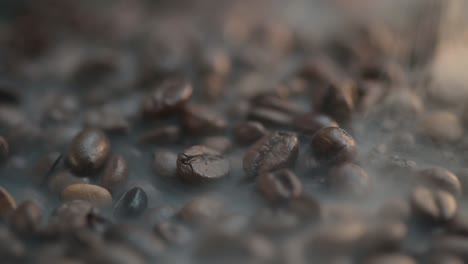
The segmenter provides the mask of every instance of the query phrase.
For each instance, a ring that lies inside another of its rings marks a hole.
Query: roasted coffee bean
[[[110,142],[106,135],[102,131],[94,129],[86,129],[78,134],[72,141],[67,157],[67,163],[72,171],[80,175],[96,173],[99,169],[101,169],[108,158],[111,148]]]
[[[89,183],[89,179],[87,178],[77,177],[71,174],[70,172],[63,170],[63,171],[56,172],[58,173],[52,175],[48,180],[47,186],[49,191],[55,194],[61,194],[62,190],[64,189],[70,185],[75,184],[85,184]]]
[[[429,252],[436,254],[447,254],[453,256],[459,257],[466,262],[468,259],[468,240],[466,237],[458,236],[443,236],[441,237],[434,238],[431,246]]]
[[[181,224],[170,222],[162,222],[164,223],[157,224],[154,229],[157,236],[163,239],[164,241],[174,245],[181,246],[188,243],[190,241],[192,234],[188,228]]]
[[[316,108],[318,111],[323,112],[329,115],[340,122],[349,120],[356,108],[357,92],[356,84],[350,80],[346,80],[339,83],[335,83],[331,85],[321,104],[316,104],[315,107],[319,107],[321,108]]]
[[[82,200],[87,201],[95,205],[100,206],[108,206],[112,204],[112,197],[110,193],[105,189],[96,185],[86,184],[72,184],[63,189],[61,197],[65,201]]]
[[[89,202],[84,200],[72,200],[74,201],[65,202],[59,206],[56,210],[53,211],[51,218],[49,221],[48,231],[54,233],[59,232],[67,232],[86,227],[89,227],[90,221],[89,223],[90,216],[98,216],[100,211]]]
[[[273,234],[279,234],[289,232],[295,229],[300,226],[301,219],[297,216],[292,213],[285,210],[279,210],[275,208],[262,208],[259,210],[257,210],[253,218],[255,230],[261,233],[272,235]]]
[[[173,152],[165,150],[155,151],[152,165],[154,173],[159,176],[161,176],[165,178],[169,178],[173,177],[177,175],[177,154]]]
[[[159,86],[155,88],[150,95],[146,97],[143,101],[143,112],[145,116],[150,117],[158,117],[162,115],[169,114],[182,108],[190,99],[193,93],[193,89],[190,83],[184,80],[171,80],[165,82]]]
[[[222,209],[222,203],[216,200],[209,198],[200,197],[192,200],[187,203],[177,212],[176,217],[188,223],[201,223],[215,219],[221,215]]]
[[[387,116],[393,119],[399,119],[402,121],[414,121],[413,117],[416,117],[422,113],[424,109],[423,103],[420,97],[412,91],[408,89],[398,88],[399,89],[394,89],[386,96],[381,105],[380,114],[382,116]]]
[[[268,126],[279,127],[288,127],[292,125],[293,121],[293,116],[275,109],[263,107],[255,107],[249,111],[248,118],[251,121],[257,121]]]
[[[23,235],[28,235],[32,234],[38,230],[41,220],[41,210],[35,202],[31,201],[27,201],[20,204],[13,214],[11,218],[11,224],[14,230]]]
[[[118,224],[111,227],[105,232],[104,236],[107,240],[123,244],[143,255],[150,263],[154,263],[154,261],[164,253],[165,249],[165,245],[150,232],[146,230],[133,225]]]
[[[5,161],[9,155],[9,145],[5,138],[2,136],[0,136],[0,162]]]
[[[442,223],[453,219],[457,211],[457,203],[454,197],[450,193],[443,191],[438,190],[432,191],[426,188],[422,187],[417,187],[413,192],[411,196],[411,204],[413,212],[416,217],[420,217],[421,219],[429,222]]]
[[[440,167],[434,167],[425,169],[419,171],[417,181],[421,183],[430,188],[444,190],[456,196],[460,195],[462,191],[461,184],[457,176],[448,170],[444,168]]]
[[[5,217],[9,215],[15,211],[17,207],[16,201],[12,195],[4,188],[0,186],[0,217]]]
[[[289,199],[289,198],[298,197],[302,194],[302,185],[300,179],[291,171],[287,169],[271,172],[259,175],[257,179],[257,188],[262,195],[268,200],[272,202],[276,202]]]
[[[253,102],[252,103],[256,105],[254,106],[259,106],[267,108],[276,110],[290,115],[297,115],[303,113],[307,111],[302,105],[296,103],[290,100],[285,99],[280,97],[276,95],[263,95],[258,98],[255,98]]]
[[[236,140],[238,143],[247,145],[252,143],[256,141],[268,133],[266,129],[261,122],[250,121],[243,123],[242,123],[237,126],[234,130],[234,136]]]
[[[372,257],[365,261],[364,263],[369,264],[414,264],[418,263],[411,257],[406,255],[400,254],[395,254],[389,254]]]
[[[330,188],[338,193],[349,194],[353,195],[360,196],[367,194],[370,192],[373,186],[373,181],[364,169],[358,165],[351,163],[345,163],[331,168],[328,174],[327,181]]]
[[[278,131],[265,136],[250,147],[243,159],[243,167],[246,173],[251,177],[272,171],[290,167],[294,165],[298,156],[299,148],[299,140],[294,134]]]
[[[296,117],[294,120],[294,124],[295,128],[299,130],[307,133],[311,135],[312,135],[319,130],[326,127],[339,127],[338,123],[331,118],[325,115],[311,113],[307,113]]]
[[[114,207],[114,215],[118,217],[135,217],[141,215],[146,209],[148,205],[148,198],[145,192],[141,188],[135,187],[123,194],[116,203]]]
[[[126,184],[128,179],[128,172],[127,163],[125,159],[122,155],[115,155],[110,159],[106,169],[104,173],[101,178],[101,186],[112,192]]]
[[[361,250],[367,253],[370,253],[378,251],[389,251],[394,250],[399,248],[407,235],[407,228],[404,222],[399,221],[395,221],[383,220],[383,221],[375,224],[371,224],[362,238],[360,244]]]
[[[396,199],[390,200],[384,203],[381,207],[378,212],[379,217],[383,219],[393,219],[405,221],[409,218],[411,213],[411,209],[409,204],[406,200],[400,199]]]
[[[60,152],[50,152],[43,157],[38,161],[34,167],[34,171],[31,173],[34,173],[34,179],[35,183],[42,184],[48,177],[57,168],[61,161],[63,156]]]
[[[463,134],[463,129],[460,121],[457,116],[450,112],[446,111],[439,111],[428,114],[424,117],[420,125],[419,131],[422,136],[431,140],[437,143],[451,143],[455,142],[461,138]]]
[[[335,127],[329,127],[321,129],[314,134],[311,141],[311,148],[314,158],[321,163],[328,164],[338,164],[354,160],[356,155],[357,150],[356,144],[353,138],[343,130],[339,128]]]
[[[142,143],[160,144],[173,144],[177,143],[180,139],[181,135],[180,130],[178,126],[168,125],[169,126],[159,127],[151,130],[147,132],[146,132],[141,136],[139,141]]]
[[[226,153],[227,152],[231,149],[232,145],[232,144],[231,140],[227,137],[221,136],[211,136],[213,137],[208,137],[204,139],[201,143],[201,145],[203,145],[207,147],[217,151],[222,154]]]
[[[183,118],[183,125],[186,131],[195,135],[216,133],[225,131],[227,127],[227,121],[217,112],[200,105],[189,105],[185,107]]]
[[[183,180],[192,183],[207,182],[220,179],[228,175],[230,168],[229,162],[218,152],[209,148],[202,146],[193,146],[186,149],[181,153],[179,153],[177,161],[177,175]]]

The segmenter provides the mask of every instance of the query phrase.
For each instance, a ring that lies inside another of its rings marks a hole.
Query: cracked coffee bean
[[[329,165],[342,163],[347,162],[352,162],[355,158],[357,150],[356,144],[354,140],[350,135],[340,128],[334,127],[326,127],[328,128],[323,128],[318,131],[312,136],[311,143],[311,148],[314,158],[321,163]]]
[[[178,155],[177,162],[177,173],[180,179],[186,182],[192,183],[211,182],[222,178],[229,174],[230,168],[229,161],[216,151],[204,146],[197,145],[186,149]]]
[[[296,135],[286,132],[277,131],[265,136],[249,148],[243,159],[243,167],[248,176],[251,177],[272,171],[294,166],[296,160],[298,156],[299,148],[299,141]]]
[[[286,200],[290,198],[299,197],[302,192],[302,185],[300,180],[292,171],[285,169],[276,171],[263,174],[258,176],[257,181],[257,188],[262,195],[269,201],[274,203],[275,202],[282,201]]]
[[[87,174],[93,174],[100,170],[108,159],[111,149],[110,141],[102,131],[94,129],[86,129],[78,134],[73,140],[67,155],[67,162],[71,170],[79,175],[90,176]]]
[[[145,116],[150,117],[158,117],[163,115],[172,113],[182,108],[190,99],[192,95],[193,91],[191,84],[184,80],[171,80],[165,82],[159,86],[149,95],[143,100],[143,112]]]
[[[146,209],[148,205],[148,198],[146,194],[143,189],[136,187],[123,194],[116,203],[114,207],[114,215],[118,217],[135,217],[141,215]]]
[[[453,196],[449,192],[439,190],[433,191],[423,187],[417,187],[411,195],[411,206],[414,214],[422,220],[432,223],[443,223],[452,220],[455,216],[457,212],[458,207],[457,202]]]

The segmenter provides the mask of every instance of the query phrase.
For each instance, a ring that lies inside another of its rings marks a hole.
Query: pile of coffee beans
[[[430,45],[413,45],[414,38],[391,34],[384,24],[358,23],[349,16],[345,32],[315,35],[294,23],[269,14],[269,6],[241,1],[104,1],[43,0],[39,1],[8,1],[9,15],[0,20],[0,264],[65,264],[221,263],[354,264],[455,264],[468,263],[468,208],[465,204],[468,191],[468,139],[463,132],[468,126],[464,102],[443,102],[427,95],[426,89],[435,85],[427,71],[433,52]]]

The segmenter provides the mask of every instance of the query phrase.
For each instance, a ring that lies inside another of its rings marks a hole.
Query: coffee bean
[[[243,159],[243,167],[245,171],[250,177],[276,170],[291,167],[293,166],[297,158],[299,150],[299,141],[296,135],[285,132],[277,131],[265,136],[254,144],[253,146],[249,148]]]
[[[399,248],[401,244],[407,235],[407,228],[404,222],[399,221],[395,221],[383,220],[384,221],[371,225],[370,225],[360,242],[360,246],[364,252],[369,253],[394,250]]]
[[[177,212],[176,217],[188,223],[194,223],[196,224],[201,223],[215,219],[221,214],[222,210],[222,203],[218,201],[211,198],[198,197],[192,200],[187,203]]]
[[[50,177],[48,180],[47,186],[49,191],[55,194],[61,194],[63,190],[64,189],[70,185],[75,184],[81,184],[79,183],[85,184],[89,183],[89,179],[87,178],[77,177],[71,174],[70,172],[64,170],[58,172]]]
[[[108,110],[97,110],[87,111],[85,119],[85,124],[89,127],[100,129],[106,132],[113,133],[126,133],[130,130],[130,125],[128,121],[123,114],[116,111]]]
[[[315,105],[316,109],[319,111],[327,114],[339,121],[346,121],[350,119],[356,107],[357,91],[356,85],[352,80],[347,80],[339,83],[333,83],[330,87],[321,104]]]
[[[231,149],[232,145],[232,144],[231,140],[227,137],[221,136],[211,136],[211,137],[204,138],[200,145],[203,145],[207,147],[217,151],[222,154],[226,153],[227,152]]]
[[[34,182],[40,184],[44,183],[47,179],[53,172],[58,166],[63,157],[61,153],[59,152],[50,152],[43,157],[39,159],[34,168],[32,173],[34,173]]]
[[[405,221],[409,218],[411,213],[411,209],[409,203],[406,201],[402,199],[397,198],[388,201],[384,203],[381,207],[378,212],[379,217],[383,219],[393,219]]]
[[[41,210],[35,202],[31,201],[27,201],[20,204],[13,214],[11,218],[11,224],[14,230],[21,234],[28,235],[32,234],[38,230],[41,220]]]
[[[453,113],[446,111],[438,111],[431,113],[424,117],[419,127],[419,131],[422,136],[431,140],[437,143],[451,143],[455,142],[461,138],[463,134],[463,129],[459,119]]]
[[[417,263],[414,259],[409,256],[407,256],[402,254],[398,254],[394,253],[396,254],[389,254],[372,257],[365,261],[366,264],[415,264]]]
[[[327,164],[338,164],[354,160],[357,152],[356,148],[356,144],[353,138],[343,130],[339,128],[335,127],[329,127],[318,130],[313,136],[311,142],[311,149],[314,156],[320,163]]]
[[[306,241],[306,248],[312,251],[322,253],[326,255],[331,254],[351,252],[358,248],[358,243],[364,236],[366,232],[366,227],[363,222],[355,221],[340,221],[336,222],[324,223],[317,231],[312,234],[310,234]]]
[[[284,99],[276,95],[266,95],[262,95],[254,99],[252,103],[256,106],[258,106],[279,111],[286,114],[295,116],[296,115],[306,112],[307,108],[306,110],[302,105],[296,103],[291,100]]]
[[[164,223],[157,224],[154,229],[157,236],[161,237],[165,241],[173,245],[181,246],[188,243],[190,240],[192,235],[188,228],[181,224],[170,222],[162,222]]]
[[[180,130],[178,126],[168,125],[169,126],[160,127],[156,128],[144,133],[140,138],[139,140],[141,143],[160,144],[158,145],[165,144],[173,144],[177,143],[180,139],[181,138],[181,134]]]
[[[193,146],[186,149],[178,155],[177,164],[177,175],[183,180],[192,183],[207,182],[220,179],[226,176],[230,170],[230,166],[228,161],[216,151],[203,146]]]
[[[308,114],[304,114],[297,116],[294,120],[294,124],[295,128],[299,130],[307,133],[311,135],[312,135],[319,130],[326,127],[339,127],[338,123],[331,118],[325,115],[310,113],[306,113]]]
[[[360,196],[368,194],[371,190],[373,186],[372,180],[365,170],[359,166],[355,164],[351,163],[345,163],[331,168],[328,174],[327,180],[330,188],[338,193],[349,194],[353,195]]]
[[[49,219],[48,231],[52,233],[59,233],[71,231],[89,226],[89,222],[90,216],[99,215],[99,210],[95,207],[89,202],[84,200],[75,200],[71,201],[62,203],[56,210],[53,211],[50,221]]]
[[[444,168],[440,167],[433,167],[425,169],[419,171],[417,180],[421,183],[430,188],[444,190],[456,196],[460,195],[462,191],[461,190],[461,184],[457,176],[448,170]]]
[[[443,191],[432,191],[423,187],[417,187],[413,192],[411,196],[411,205],[415,216],[420,217],[421,219],[429,222],[442,223],[453,219],[457,211],[457,203],[454,197],[450,193]]]
[[[154,173],[161,176],[165,178],[171,178],[177,175],[177,154],[171,151],[170,151],[165,150],[155,151],[152,165]]]
[[[86,129],[78,134],[72,141],[67,157],[67,162],[71,170],[79,175],[96,173],[104,164],[107,160],[111,149],[110,142],[106,135],[99,130],[91,129]]]
[[[183,125],[187,132],[197,135],[204,134],[202,135],[208,134],[222,132],[226,130],[227,126],[227,122],[222,115],[217,112],[203,106],[199,105],[189,105],[185,107],[183,118]]]
[[[248,118],[251,121],[255,121],[260,122],[268,126],[277,127],[288,127],[292,125],[293,121],[293,116],[288,114],[271,108],[261,107],[255,107],[249,111]]]
[[[8,158],[9,154],[9,145],[5,138],[2,136],[0,136],[0,162],[2,162],[6,160]]]
[[[249,122],[242,123],[237,126],[234,130],[234,136],[236,140],[238,143],[247,145],[252,143],[256,141],[268,133],[266,129],[263,125],[262,123],[254,121],[247,121]]]
[[[86,184],[72,184],[63,189],[61,197],[62,196],[63,201],[83,200],[87,201],[95,205],[104,207],[112,204],[112,197],[110,193],[105,189],[96,185]]]
[[[4,188],[0,186],[0,217],[4,217],[9,215],[15,211],[17,206],[16,201],[12,195]]]
[[[292,171],[285,169],[277,171],[271,172],[259,175],[257,179],[257,188],[259,191],[268,201],[273,202],[282,201],[291,198],[300,196],[302,192],[302,185],[300,180]]]
[[[127,163],[125,159],[122,155],[115,155],[110,159],[106,169],[101,179],[101,186],[108,190],[112,193],[117,189],[124,186],[127,182],[128,178],[128,172]]]
[[[159,86],[154,89],[155,90],[143,100],[143,112],[145,116],[150,117],[159,117],[159,116],[172,113],[183,107],[190,99],[192,95],[193,89],[190,83],[184,80],[171,80],[165,82]]]
[[[141,215],[146,209],[148,205],[148,199],[145,192],[141,188],[135,187],[123,194],[116,203],[114,207],[114,215],[118,217],[135,217]]]
[[[416,117],[422,113],[424,109],[423,103],[420,97],[412,91],[408,89],[399,88],[397,89],[393,89],[385,98],[380,107],[381,107],[379,115],[383,116],[387,116],[393,119],[399,119],[402,121],[410,121],[410,117],[412,118]],[[415,119],[411,119],[412,123]],[[400,118],[403,116],[404,118]]]

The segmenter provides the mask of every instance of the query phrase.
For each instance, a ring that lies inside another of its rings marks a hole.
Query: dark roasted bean
[[[123,194],[116,203],[114,207],[114,215],[118,217],[135,217],[141,215],[146,209],[148,205],[148,198],[145,192],[141,188],[135,187]]]
[[[288,127],[292,125],[293,121],[293,117],[288,114],[274,109],[263,107],[255,107],[249,111],[248,119],[252,121],[257,121],[262,123],[268,126]]]
[[[104,131],[112,133],[125,133],[129,131],[130,125],[124,116],[116,111],[97,110],[95,111],[88,111],[86,115],[85,122],[87,126],[103,130]]]
[[[52,152],[47,154],[38,161],[34,167],[34,171],[31,173],[34,173],[34,181],[37,183],[42,184],[47,178],[58,166],[63,157],[61,153],[59,152]]]
[[[291,167],[294,165],[298,155],[299,149],[299,139],[294,135],[286,132],[282,132],[273,132],[265,136],[260,140],[258,141],[248,150],[243,159],[243,167],[245,171],[250,177],[276,170]]]
[[[188,228],[181,224],[170,222],[162,222],[164,223],[157,224],[154,229],[156,234],[157,235],[167,242],[174,245],[181,246],[188,243],[190,240],[192,235]]]
[[[164,150],[160,150],[162,151],[156,151],[154,154],[153,162],[152,164],[153,170],[156,175],[159,175],[166,178],[169,178],[173,177],[177,175],[177,154],[173,152]]]
[[[0,162],[4,161],[8,158],[9,154],[9,145],[5,138],[2,136],[0,136]]]
[[[297,115],[303,113],[307,111],[302,105],[294,103],[293,101],[287,100],[275,95],[263,95],[253,101],[253,103],[257,106],[261,106],[267,108],[272,109],[288,114],[293,115]]]
[[[415,216],[419,217],[423,220],[436,223],[445,222],[453,219],[457,211],[457,203],[454,197],[450,193],[443,191],[432,191],[423,187],[417,187],[413,192],[411,196],[411,205]]]
[[[69,186],[69,185],[82,183],[83,184],[89,183],[89,179],[87,178],[77,177],[71,174],[70,172],[66,171],[60,171],[55,174],[52,175],[48,180],[47,186],[49,191],[55,194],[61,194],[61,193],[65,188]]]
[[[461,138],[463,134],[463,129],[461,124],[457,116],[450,112],[444,111],[437,111],[439,112],[434,112],[424,117],[419,127],[419,131],[422,136],[427,138],[437,143],[451,143],[455,142]]]
[[[177,212],[176,216],[180,219],[188,223],[201,223],[207,221],[212,220],[220,216],[222,207],[222,203],[213,199],[209,198],[199,197],[201,198],[196,198],[192,200],[187,203]]]
[[[16,201],[12,195],[4,188],[0,186],[0,217],[4,217],[9,215],[15,211],[17,206]]]
[[[364,169],[359,166],[355,164],[349,163],[345,163],[334,167],[330,169],[327,179],[329,187],[333,190],[339,193],[349,194],[354,195],[361,196],[369,193],[373,186],[373,181]]]
[[[15,211],[11,218],[11,224],[14,230],[21,234],[26,235],[32,234],[38,230],[41,220],[41,210],[35,202],[31,201],[28,201],[21,203]]]
[[[91,174],[95,173],[102,168],[104,164],[107,160],[110,153],[111,147],[110,142],[106,135],[102,131],[94,129],[88,129],[79,133],[72,141],[67,157],[67,162],[73,172],[81,175],[86,174]]]
[[[356,107],[357,91],[356,84],[352,81],[348,80],[342,82],[338,84],[332,84],[324,98],[322,104],[316,106],[320,106],[318,110],[327,114],[339,121],[346,121],[350,119]]]
[[[313,136],[311,142],[311,147],[314,158],[322,163],[327,164],[337,164],[349,161],[353,161],[355,158],[357,150],[356,149],[356,144],[353,138],[343,130],[339,128],[335,127],[329,127],[318,130]]]
[[[217,112],[200,105],[190,105],[185,108],[183,119],[183,125],[186,130],[190,133],[197,134],[206,134],[222,132],[226,130],[227,126],[227,121]]]
[[[262,195],[268,200],[274,202],[290,199],[289,198],[299,197],[302,192],[302,185],[300,180],[292,171],[285,169],[277,171],[271,172],[259,175],[257,179],[257,188]]]
[[[86,184],[72,184],[63,189],[61,196],[64,201],[83,200],[87,201],[95,205],[100,206],[108,206],[112,204],[112,197],[110,193],[105,189],[96,185]]]
[[[180,130],[178,126],[168,125],[169,126],[160,127],[156,128],[144,133],[140,138],[139,140],[141,143],[162,144],[173,144],[177,143],[180,139],[181,135]]]
[[[179,153],[177,161],[177,173],[180,178],[186,182],[195,183],[217,180],[226,176],[230,170],[230,166],[228,161],[216,151],[203,146],[193,146]]]
[[[115,155],[110,159],[106,169],[101,179],[101,186],[107,189],[112,193],[117,189],[123,186],[127,183],[128,177],[128,172],[127,163],[124,157],[120,155]]]
[[[425,185],[430,188],[444,190],[451,193],[456,196],[461,194],[461,184],[457,176],[448,170],[444,168],[440,167],[433,167],[425,169],[419,171],[418,176],[419,176],[417,180],[421,183]]]
[[[316,114],[312,113],[307,113],[296,117],[294,120],[294,124],[295,128],[301,131],[308,133],[312,135],[319,130],[326,127],[339,127],[338,123],[331,118],[325,115]]]
[[[193,89],[190,83],[184,80],[171,80],[165,82],[159,86],[147,97],[143,101],[143,112],[145,116],[152,117],[159,117],[159,116],[171,113],[180,109],[188,102],[192,95]]]
[[[383,255],[372,257],[365,261],[366,264],[415,264],[417,263],[414,259],[409,256],[408,256],[401,254],[385,254],[387,255]]]
[[[265,127],[260,122],[250,121],[248,122],[242,123],[237,126],[236,127],[234,131],[234,136],[237,142],[243,144],[250,144],[256,141],[265,135],[266,135],[267,131]]]
[[[201,143],[201,145],[203,145],[207,147],[217,151],[222,154],[226,153],[227,152],[231,149],[232,145],[232,144],[231,140],[227,137],[221,136],[211,136],[213,137],[208,137],[204,139]]]

